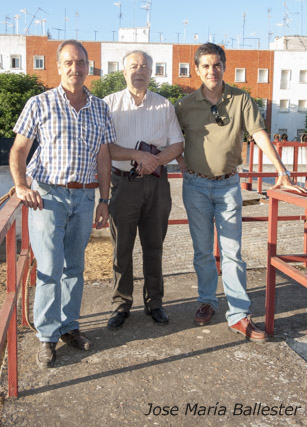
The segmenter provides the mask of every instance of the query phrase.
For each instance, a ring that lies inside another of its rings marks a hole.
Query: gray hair
[[[88,64],[88,55],[87,51],[84,47],[79,41],[72,39],[68,40],[63,41],[59,46],[58,46],[56,54],[57,62],[59,62],[61,53],[64,47],[68,45],[73,45],[83,51],[86,57],[86,61]]]
[[[151,69],[153,64],[153,60],[151,56],[147,53],[141,50],[133,50],[135,51],[131,51],[126,54],[123,59],[123,63],[124,69],[126,65],[126,61],[129,56],[136,54],[144,56],[144,57],[146,60],[150,69]]]

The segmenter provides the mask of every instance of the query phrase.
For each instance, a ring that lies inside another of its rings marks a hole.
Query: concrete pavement
[[[85,284],[81,321],[81,328],[96,344],[91,352],[78,351],[63,344],[58,344],[56,367],[46,372],[38,369],[35,362],[37,340],[33,332],[21,328],[19,334],[19,399],[6,399],[6,368],[1,371],[1,387],[4,400],[0,421],[3,426],[95,426],[222,426],[306,426],[307,366],[307,289],[278,273],[275,324],[275,336],[265,344],[251,343],[229,330],[225,321],[227,306],[220,276],[218,288],[219,307],[210,324],[204,327],[194,327],[193,316],[197,308],[197,280],[193,270],[191,241],[187,225],[169,227],[164,249],[163,267],[165,282],[165,306],[170,316],[170,324],[162,327],[153,323],[152,319],[144,314],[142,302],[142,271],[139,243],[135,249],[135,300],[131,315],[120,330],[110,331],[105,327],[111,312],[110,298],[112,289],[112,280],[96,280]],[[264,327],[265,278],[267,230],[266,223],[243,223],[243,255],[247,263],[247,285],[252,304],[253,320]],[[302,223],[288,222],[279,225],[280,250],[302,252]],[[172,182],[173,200],[173,218],[185,217],[180,195],[180,180]],[[244,206],[244,215],[266,215],[268,204]],[[299,209],[282,204],[279,214],[296,214]]]

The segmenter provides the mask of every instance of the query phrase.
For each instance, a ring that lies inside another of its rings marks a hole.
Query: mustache
[[[69,77],[74,76],[81,76],[81,73],[79,72],[73,72],[69,74]]]

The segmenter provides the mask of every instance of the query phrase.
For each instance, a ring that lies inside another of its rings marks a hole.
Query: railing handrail
[[[0,355],[3,351],[7,339],[8,379],[8,393],[9,397],[17,397],[18,393],[18,384],[17,365],[18,361],[17,348],[17,307],[18,295],[22,287],[23,292],[22,317],[24,320],[24,310],[25,304],[24,299],[26,279],[29,267],[29,262],[33,256],[29,242],[28,228],[27,224],[28,210],[17,197],[15,193],[6,203],[0,211],[0,245],[6,236],[6,254],[7,276],[7,293],[0,311]],[[21,245],[20,253],[17,254],[16,239],[16,219],[21,215],[22,222]]]

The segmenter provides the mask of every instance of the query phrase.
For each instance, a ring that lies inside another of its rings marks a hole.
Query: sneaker
[[[210,304],[206,303],[202,303],[200,307],[195,314],[194,319],[194,323],[198,326],[202,326],[208,324],[210,321],[212,316],[214,315],[215,311]]]

